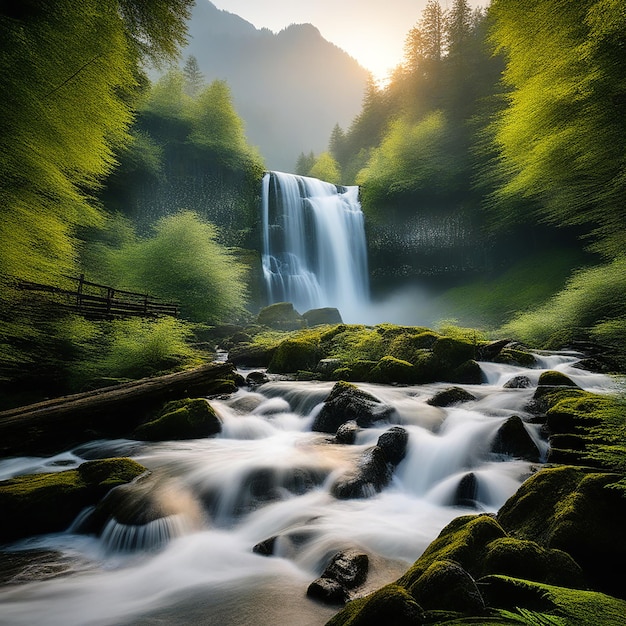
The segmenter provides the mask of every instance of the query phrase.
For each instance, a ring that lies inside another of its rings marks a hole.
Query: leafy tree
[[[0,291],[0,373],[32,359],[26,354],[41,337],[37,323],[16,306],[22,295],[13,289],[15,279],[58,284],[65,274],[76,272],[77,245],[76,230],[81,226],[98,224],[102,216],[90,197],[115,164],[115,150],[130,141],[127,130],[132,121],[135,96],[143,81],[142,68],[145,59],[155,63],[172,57],[183,39],[192,0],[156,0],[149,5],[131,0],[86,0],[80,3],[60,0],[50,3],[28,3],[18,7],[4,2],[0,8],[0,85],[4,94],[0,106]]]
[[[573,3],[535,0],[522,6],[510,0],[495,0],[490,8],[494,21],[492,37],[497,49],[506,55],[507,65],[504,78],[510,90],[508,104],[495,124],[494,133],[499,152],[500,183],[493,197],[493,211],[514,219],[517,206],[528,213],[528,206],[532,207],[536,218],[558,225],[581,225],[591,229],[596,240],[595,247],[610,257],[621,253],[626,242],[626,233],[623,222],[623,198],[626,191],[626,116],[624,112],[624,94],[626,90],[626,70],[622,60],[625,42],[626,18],[622,3],[610,0],[583,0]]]
[[[362,196],[364,207],[372,214],[379,214],[384,209],[395,211],[403,209],[407,196],[415,200],[418,196],[423,204],[436,201],[453,191],[458,173],[455,156],[449,149],[451,139],[447,121],[443,112],[434,112],[418,123],[413,123],[406,117],[398,119],[391,123],[389,131],[380,146],[374,150],[367,166],[358,174],[357,183],[362,186]]]
[[[246,300],[246,267],[239,263],[230,251],[216,242],[217,232],[213,225],[203,221],[193,212],[185,211],[161,219],[155,225],[151,236],[137,239],[130,237],[119,217],[110,230],[123,242],[118,247],[100,246],[96,257],[92,256],[90,264],[95,269],[98,265],[104,270],[98,279],[133,290],[142,290],[166,299],[180,302],[183,317],[196,322],[218,323],[237,318],[242,314]]]
[[[309,172],[309,175],[324,181],[336,184],[340,184],[341,180],[340,168],[337,162],[329,152],[322,152],[317,158]]]

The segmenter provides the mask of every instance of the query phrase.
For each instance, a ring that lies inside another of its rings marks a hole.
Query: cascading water
[[[0,477],[66,470],[88,459],[130,455],[152,473],[110,493],[122,492],[129,511],[125,524],[108,521],[101,536],[79,534],[84,515],[64,533],[35,537],[2,548],[11,551],[11,559],[38,554],[49,561],[49,568],[27,567],[24,575],[0,586],[0,624],[10,626],[123,626],[210,624],[233,626],[289,624],[321,626],[338,610],[307,599],[306,588],[322,572],[332,554],[354,546],[370,556],[370,572],[362,592],[371,591],[398,578],[453,518],[478,511],[496,512],[529,474],[535,463],[492,452],[489,445],[499,427],[512,415],[523,416],[535,389],[503,387],[510,378],[523,374],[535,381],[543,369],[560,369],[583,388],[602,393],[615,391],[610,378],[571,367],[577,359],[570,355],[543,355],[536,370],[492,363],[481,363],[487,382],[481,385],[462,385],[477,399],[444,409],[427,403],[435,393],[451,386],[445,383],[410,386],[358,385],[394,409],[387,423],[379,422],[358,432],[353,445],[330,443],[331,436],[312,431],[312,424],[334,383],[272,380],[255,389],[242,388],[230,397],[209,400],[224,424],[221,434],[212,438],[154,443],[120,440],[96,441],[50,458],[20,458],[0,460]],[[394,470],[391,482],[371,498],[340,499],[332,495],[332,484],[354,468],[363,454],[394,423],[408,432],[407,453]],[[476,487],[473,499],[459,502],[459,485],[470,474]],[[547,447],[536,424],[523,424],[544,458]],[[253,546],[275,537],[273,557],[255,553]],[[147,523],[140,527],[129,515],[134,510]],[[154,520],[156,508],[164,516]]]
[[[291,302],[301,314],[312,308],[332,307],[337,308],[346,322],[357,321],[369,299],[369,287],[364,219],[358,198],[358,186],[340,187],[317,179],[279,172],[268,172],[263,179],[262,207],[263,221],[263,269],[269,303]]]

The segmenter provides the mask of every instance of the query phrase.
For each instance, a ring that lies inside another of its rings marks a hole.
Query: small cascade
[[[364,219],[358,197],[358,186],[340,187],[317,179],[279,172],[268,172],[263,179],[262,206],[263,230],[263,269],[269,303],[290,301],[301,314],[313,308],[331,307],[338,308],[345,322],[358,321],[358,315],[369,301],[369,287]]]
[[[32,473],[98,456],[129,454],[151,472],[111,490],[94,508],[84,511],[67,532],[31,538],[14,546],[14,551],[28,551],[37,547],[75,563],[73,575],[40,580],[33,584],[0,586],[1,623],[13,626],[84,626],[88,624],[206,623],[206,619],[224,626],[326,623],[337,610],[306,599],[307,586],[320,575],[332,554],[352,547],[369,555],[371,570],[366,584],[375,589],[398,579],[455,517],[479,512],[496,513],[541,462],[538,457],[505,450],[495,443],[498,433],[509,443],[520,439],[503,433],[503,425],[518,417],[543,460],[548,445],[526,408],[535,389],[503,386],[511,377],[524,375],[535,381],[546,368],[558,368],[586,389],[601,393],[612,388],[612,378],[576,369],[574,356],[541,354],[535,368],[485,363],[486,384],[465,386],[476,399],[447,407],[432,406],[428,401],[451,384],[435,383],[402,387],[358,383],[358,387],[394,409],[369,426],[358,429],[352,443],[312,429],[313,421],[331,390],[334,382],[275,380],[210,401],[224,427],[216,437],[164,442],[94,441],[61,456],[0,460],[0,475],[9,476],[26,468]],[[394,429],[407,432],[403,456],[376,466],[372,447],[393,449],[380,438]],[[361,491],[336,490],[337,485],[349,486],[354,478],[361,480]]]

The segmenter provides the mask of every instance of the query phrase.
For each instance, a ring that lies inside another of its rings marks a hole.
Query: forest
[[[154,9],[139,9],[130,0],[106,9],[62,2],[47,10],[33,3],[2,11],[3,48],[2,185],[0,379],[15,389],[37,387],[67,392],[93,379],[139,375],[190,360],[190,340],[201,335],[203,326],[249,317],[262,300],[259,276],[258,190],[264,167],[262,156],[250,146],[224,80],[206,85],[195,57],[177,60],[177,48],[184,39],[191,2],[163,2]],[[475,11],[460,0],[444,11],[440,2],[430,1],[417,24],[408,27],[404,58],[384,88],[370,81],[360,113],[346,130],[336,125],[324,154],[300,154],[294,172],[345,185],[358,184],[366,218],[372,286],[395,283],[398,274],[437,285],[430,314],[546,349],[588,342],[604,345],[619,368],[626,363],[623,236],[625,79],[620,58],[624,16],[617,0],[574,3],[535,2],[524,11],[505,1]],[[25,281],[59,286],[79,275],[117,288],[146,291],[181,303],[183,314],[179,320],[92,322],[32,305],[32,294],[18,288]],[[155,338],[164,323],[177,328],[151,347],[150,366],[123,351],[141,350],[139,336]],[[446,242],[425,246],[422,231],[432,229]],[[161,78],[151,84],[146,69],[163,67]],[[184,246],[195,251],[192,259],[173,251]],[[119,366],[137,359],[137,369]],[[137,339],[133,348],[126,339],[130,333]]]
[[[623,376],[626,371],[626,69],[626,13],[623,0],[492,0],[488,7],[473,10],[466,0],[429,0],[416,23],[407,25],[403,59],[384,85],[369,79],[360,111],[346,129],[336,124],[322,153],[304,150],[293,158],[293,173],[339,193],[358,188],[359,222],[365,226],[371,309],[418,288],[424,296],[403,304],[414,323],[345,323],[331,306],[296,312],[292,302],[272,302],[264,283],[267,206],[262,198],[272,182],[263,155],[248,139],[227,80],[206,81],[197,57],[182,54],[194,0],[27,0],[0,4],[0,494],[0,622],[11,624],[217,623],[238,626],[251,623],[368,624],[622,625],[626,603],[622,580],[606,562],[623,559],[626,479]]]

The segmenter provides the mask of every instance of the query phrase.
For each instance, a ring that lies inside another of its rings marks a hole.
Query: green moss
[[[269,364],[268,371],[274,373],[294,373],[300,370],[313,370],[320,359],[320,353],[317,342],[312,341],[301,337],[295,337],[286,339],[280,343],[275,351]]]
[[[549,370],[541,373],[538,380],[538,386],[554,386],[577,387],[577,385],[566,375],[561,372],[553,370]]]
[[[373,382],[389,384],[390,383],[399,383],[410,384],[416,382],[417,378],[417,374],[415,366],[406,361],[398,359],[392,356],[386,356],[381,359],[369,373],[369,380]]]
[[[438,537],[433,541],[422,555],[404,575],[398,580],[398,584],[408,589],[420,578],[431,564],[439,560],[452,560],[457,562],[473,576],[476,572],[476,568],[488,544],[494,540],[507,536],[502,528],[491,516],[482,514],[463,516],[455,519],[443,529]]]
[[[86,463],[75,469],[49,473],[20,476],[0,482],[0,508],[5,514],[0,517],[0,536],[5,542],[28,536],[65,530],[84,508],[94,504],[113,487],[130,481],[148,470],[130,459],[106,459]]]
[[[572,589],[538,583],[502,576],[490,576],[480,581],[483,593],[491,606],[511,610],[520,607],[530,607],[533,612],[545,614],[546,621],[537,621],[536,624],[557,624],[583,626],[617,626],[624,623],[624,615],[626,615],[626,601],[593,591]],[[561,622],[549,620],[555,618],[562,618]],[[532,624],[535,622],[525,621],[519,623]],[[513,617],[509,612],[501,614]],[[529,615],[530,611],[520,613]]]
[[[332,618],[325,626],[379,626],[383,624],[392,624],[396,626],[411,626],[422,623],[423,611],[408,592],[400,586],[391,584],[384,587],[369,596],[348,603],[345,608]]]
[[[288,302],[283,302],[270,305],[261,309],[257,317],[257,321],[261,325],[280,330],[294,330],[306,327],[306,321],[294,308],[292,303]]]
[[[536,357],[531,353],[523,350],[504,347],[495,358],[494,362],[505,364],[531,368],[535,366],[537,363]]]
[[[167,403],[155,419],[139,426],[133,433],[132,438],[149,441],[160,441],[202,438],[219,433],[221,429],[221,423],[215,412],[208,402],[202,398],[196,399],[185,399]]]
[[[570,555],[560,550],[544,548],[535,542],[507,537],[503,537],[488,544],[481,566],[481,575],[499,574],[555,585],[571,587],[584,588],[585,584],[582,571]]]
[[[447,367],[457,367],[466,361],[474,359],[476,352],[476,346],[468,341],[456,339],[448,337],[443,337],[436,340],[432,347],[433,354],[440,363]]]

